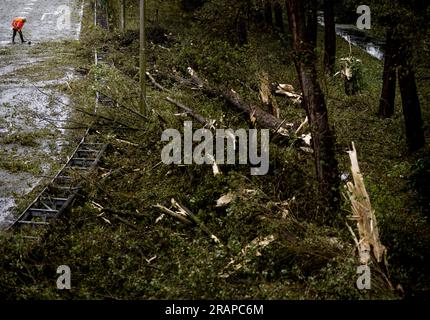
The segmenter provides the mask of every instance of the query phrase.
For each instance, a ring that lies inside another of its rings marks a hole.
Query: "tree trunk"
[[[336,55],[336,41],[334,9],[333,4],[334,0],[324,0],[324,13],[325,35],[325,54],[324,58],[325,72],[331,76],[334,72],[335,63]]]
[[[120,29],[122,33],[124,33],[126,28],[126,0],[121,0],[120,15]]]
[[[274,4],[275,24],[277,29],[281,32],[284,32],[284,28],[283,13],[282,7],[281,3],[277,0],[274,3]]]
[[[265,0],[264,3],[264,11],[265,21],[267,25],[272,26],[273,24],[272,6],[271,0]]]
[[[313,47],[313,49],[315,49],[317,40],[317,32],[318,28],[317,17],[318,19],[317,12],[317,8],[318,2],[315,0],[307,0],[305,6],[305,10],[306,14],[305,19],[304,21],[308,36],[308,40]]]
[[[347,79],[346,76],[344,80],[345,90],[345,94],[349,96],[356,95],[359,90],[358,85],[357,79],[355,75],[353,75],[351,79]]]
[[[317,178],[319,183],[321,197],[326,199],[330,208],[334,210],[338,209],[340,204],[338,164],[335,155],[334,148],[335,140],[334,135],[329,126],[327,110],[324,95],[320,87],[317,77],[316,64],[317,60],[312,42],[308,37],[313,37],[305,30],[309,27],[305,23],[306,16],[304,7],[302,2],[293,0],[286,0],[289,24],[291,30],[293,45],[296,55],[295,63],[301,86],[304,101],[311,129],[314,154]]]
[[[417,92],[416,82],[411,59],[412,59],[412,55],[410,51],[411,46],[403,40],[401,49],[400,47],[399,60],[399,67],[398,72],[399,84],[402,101],[402,106],[405,123],[406,135],[408,147],[410,152],[413,152],[423,147],[425,143],[422,118],[420,104]]]
[[[394,114],[395,106],[396,79],[396,69],[397,65],[396,58],[396,51],[398,47],[393,37],[393,31],[388,29],[386,39],[386,45],[384,59],[383,84],[380,100],[379,109],[379,117],[384,118],[389,118]]]

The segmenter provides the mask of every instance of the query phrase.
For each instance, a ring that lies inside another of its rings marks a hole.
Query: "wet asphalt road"
[[[11,24],[14,17],[27,17],[27,22],[23,30],[24,36],[33,42],[38,42],[49,41],[57,39],[78,39],[80,30],[80,19],[82,4],[82,0],[0,0],[0,45],[10,44],[12,35]]]
[[[53,103],[50,97],[37,91],[35,85],[62,102],[68,103],[67,96],[62,95],[50,88],[49,85],[66,82],[73,78],[73,70],[65,66],[58,66],[63,74],[58,78],[52,78],[46,79],[44,70],[40,68],[40,64],[50,59],[50,51],[39,50],[35,53],[31,50],[36,46],[43,48],[44,43],[60,40],[79,40],[83,7],[83,0],[0,0],[0,138],[23,133],[35,133],[42,130],[55,130],[45,121],[40,119],[44,117],[55,120],[66,120],[69,112],[62,103]],[[4,169],[0,165],[0,224],[8,215],[15,202],[16,198],[27,194],[41,180],[40,176],[30,172]],[[10,144],[2,144],[0,139],[0,161],[6,159],[10,162],[16,159],[22,162],[37,156],[41,159],[39,165],[44,174],[49,171],[50,165],[48,160],[56,156],[49,145],[61,145],[61,138],[55,137],[41,140],[37,147],[33,147]],[[21,45],[18,34],[15,40],[18,44],[12,45],[11,40],[12,33],[11,22],[15,17],[27,17],[27,22],[24,27],[23,32],[25,38],[32,41],[32,45]]]

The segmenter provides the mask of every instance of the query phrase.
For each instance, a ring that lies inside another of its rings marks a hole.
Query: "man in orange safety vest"
[[[24,43],[24,40],[22,32],[23,27],[26,22],[26,18],[23,18],[20,17],[13,19],[12,23],[13,33],[12,43],[15,44],[15,38],[17,33],[19,33],[20,37],[22,43]]]

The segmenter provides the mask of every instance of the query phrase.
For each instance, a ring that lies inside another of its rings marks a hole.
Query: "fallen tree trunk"
[[[205,94],[210,97],[222,97],[226,102],[249,116],[249,121],[253,124],[257,123],[263,128],[271,129],[278,134],[286,137],[290,137],[292,132],[294,135],[294,125],[278,118],[256,106],[250,105],[243,102],[238,94],[234,90],[224,91],[211,85],[206,81],[204,81],[198,77],[196,73],[192,68],[187,68],[192,79],[186,79],[178,76],[170,77],[174,80],[189,86],[194,86],[201,90]],[[207,125],[207,124],[211,125],[205,118],[186,106],[170,98],[166,100],[175,105],[183,110],[188,114],[201,123]],[[159,90],[167,91],[167,89],[158,84],[152,76],[154,86],[155,85]]]
[[[254,124],[256,123],[263,128],[275,130],[276,133],[289,137],[293,127],[293,124],[287,123],[256,106],[252,105],[246,104],[234,90],[228,90],[224,91],[211,85],[206,81],[201,80],[198,76],[195,71],[190,68],[187,70],[191,76],[192,83],[202,90],[202,92],[211,97],[221,97],[232,106],[248,115],[250,122]]]
[[[147,77],[151,80],[152,84],[157,88],[162,91],[170,92],[169,90],[158,83],[152,75],[148,72],[146,72]]]
[[[189,115],[199,122],[205,126],[212,125],[211,121],[209,120],[208,120],[201,115],[190,108],[179,102],[169,97],[166,98],[167,101],[183,110]]]

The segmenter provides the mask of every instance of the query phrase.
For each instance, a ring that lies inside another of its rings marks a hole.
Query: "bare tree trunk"
[[[425,143],[421,110],[412,63],[411,61],[412,57],[410,50],[411,46],[406,41],[402,41],[402,47],[400,48],[398,76],[401,95],[403,112],[405,123],[407,143],[410,151],[413,152],[423,147]]]
[[[334,13],[333,0],[324,0],[324,13],[325,35],[325,54],[324,58],[325,72],[330,75],[334,73],[335,62],[336,56],[336,41],[335,24]]]
[[[329,126],[327,110],[324,95],[320,87],[317,77],[316,64],[317,60],[312,42],[309,38],[311,35],[306,30],[308,26],[305,23],[306,16],[304,7],[302,2],[293,0],[286,0],[289,23],[292,35],[293,47],[296,53],[296,58],[295,63],[301,86],[304,101],[311,129],[314,154],[317,177],[319,184],[321,196],[326,198],[330,208],[335,210],[339,208],[340,203],[338,165],[335,155],[334,148],[335,140],[334,135]]]
[[[267,25],[272,26],[273,24],[272,6],[271,0],[265,0],[264,3],[264,11],[265,21]]]
[[[388,29],[386,39],[386,45],[384,59],[383,84],[380,100],[379,111],[379,117],[384,118],[389,118],[394,114],[395,106],[396,80],[396,69],[397,65],[396,58],[396,51],[398,47],[394,38],[393,37],[393,31]]]
[[[126,0],[121,0],[120,15],[120,29],[122,33],[124,33],[126,28]]]
[[[280,2],[281,1],[276,0],[274,3],[275,24],[276,27],[279,31],[284,32],[284,28],[283,13],[282,6]]]
[[[317,1],[315,0],[309,0],[305,2],[305,27],[307,31],[308,39],[308,40],[315,50],[317,39],[317,30],[318,26],[317,21]]]

